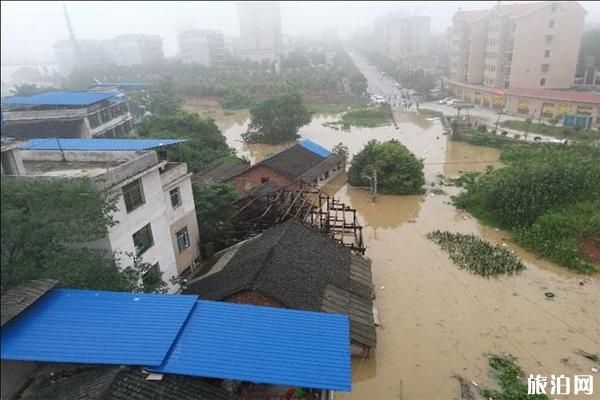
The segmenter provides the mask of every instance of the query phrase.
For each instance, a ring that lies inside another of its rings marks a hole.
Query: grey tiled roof
[[[230,178],[240,173],[249,167],[249,163],[245,162],[232,163],[232,162],[215,161],[203,170],[197,173],[192,176],[192,182],[196,184],[207,184],[222,183],[226,181]]]
[[[351,320],[351,339],[373,348],[376,340],[373,313],[371,274],[371,263],[368,259],[352,254],[349,248],[323,235],[315,229],[292,220],[265,230],[260,236],[239,244],[229,250],[221,252],[219,260],[211,260],[214,264],[208,274],[188,283],[185,293],[196,294],[206,300],[222,300],[244,290],[253,290],[279,302],[288,308],[321,311],[337,312],[349,315]]]
[[[8,289],[2,293],[1,300],[1,322],[0,326],[3,326],[28,308],[57,284],[57,280],[45,279],[39,279],[25,282]]]
[[[26,400],[239,400],[239,398],[216,386],[209,384],[205,379],[176,375],[164,375],[161,380],[146,380],[147,374],[138,368],[132,367],[97,366],[65,366],[65,368],[57,370],[51,375],[47,373],[36,376],[31,384],[24,390],[19,399]]]

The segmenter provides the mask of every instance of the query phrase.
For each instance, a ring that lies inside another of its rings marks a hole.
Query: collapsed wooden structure
[[[232,217],[232,221],[234,228],[233,236],[236,241],[244,240],[250,236],[258,234],[274,225],[293,219],[307,225],[314,226],[323,234],[345,245],[357,254],[364,255],[366,249],[364,245],[362,227],[359,223],[356,214],[356,209],[350,207],[336,198],[310,185],[298,183],[281,188],[272,185],[268,183],[249,192],[235,204],[237,210]]]

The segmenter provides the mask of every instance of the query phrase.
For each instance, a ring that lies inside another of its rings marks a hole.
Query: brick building
[[[309,140],[305,139],[286,149],[258,163],[253,165],[227,180],[235,186],[238,191],[244,192],[267,182],[274,182],[277,186],[284,187],[297,182],[303,182],[320,188],[345,169],[345,159]]]

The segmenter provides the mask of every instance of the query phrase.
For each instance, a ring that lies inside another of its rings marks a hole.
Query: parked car
[[[449,97],[445,97],[445,98],[438,100],[438,104],[443,105],[443,104],[447,104],[448,101],[452,99]]]
[[[446,101],[446,105],[452,106],[453,105],[458,102],[456,99],[450,99]]]

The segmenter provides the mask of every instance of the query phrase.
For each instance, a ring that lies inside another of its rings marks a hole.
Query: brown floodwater
[[[481,385],[493,385],[489,378],[486,354],[505,352],[513,354],[527,374],[589,374],[592,362],[572,352],[577,349],[600,353],[600,278],[575,274],[522,249],[512,241],[508,232],[485,226],[451,205],[450,195],[458,189],[442,187],[449,194],[410,196],[379,195],[372,203],[366,190],[347,187],[344,176],[338,176],[323,189],[336,195],[356,209],[363,224],[367,254],[373,261],[373,276],[380,323],[377,348],[372,359],[353,359],[353,393],[337,393],[337,399],[372,400],[384,399],[430,400],[459,398],[459,385],[453,376],[458,374]],[[488,166],[501,167],[496,150],[447,140],[439,120],[427,121],[413,113],[397,115],[398,127],[354,128],[349,131],[337,131],[321,125],[334,117],[318,116],[300,131],[301,137],[313,139],[327,148],[343,141],[354,154],[369,140],[397,139],[424,160],[427,184],[435,182],[438,175],[454,176],[471,171],[484,172]],[[424,236],[435,229],[476,234],[515,251],[528,267],[520,275],[495,278],[483,278],[458,269],[440,249]],[[246,114],[221,126],[231,146],[254,163],[286,146],[244,145],[240,138],[248,123]],[[552,291],[556,296],[549,301],[543,294]]]

